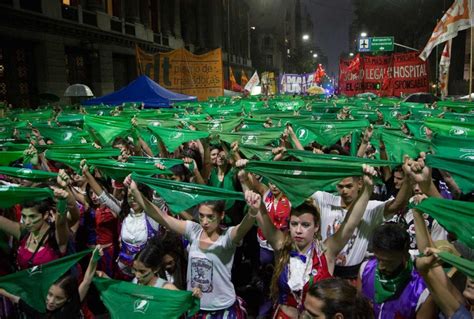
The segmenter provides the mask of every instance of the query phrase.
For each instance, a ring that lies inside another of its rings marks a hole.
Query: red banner
[[[429,92],[429,65],[418,57],[419,53],[415,52],[408,53],[397,53],[387,56],[373,56],[367,55],[360,57],[360,61],[353,60],[359,58],[358,56],[350,60],[340,59],[339,90],[340,93],[348,96],[353,96],[360,93],[371,92],[381,96],[396,96],[405,95],[418,92]]]

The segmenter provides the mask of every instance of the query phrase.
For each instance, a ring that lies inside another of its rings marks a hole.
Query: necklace
[[[303,309],[304,311],[303,300],[304,289],[305,283],[306,285],[305,278],[307,273],[311,274],[310,270],[311,270],[313,262],[313,258],[314,244],[311,244],[310,252],[306,259],[305,265],[305,269],[303,273],[303,279],[302,277],[303,284],[302,288],[295,292],[290,286],[290,291],[297,303],[297,307],[298,313],[302,313]],[[291,278],[291,267],[292,266],[288,265],[288,278]]]

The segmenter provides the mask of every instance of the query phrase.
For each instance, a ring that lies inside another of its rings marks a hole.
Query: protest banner
[[[419,92],[428,92],[429,88],[429,68],[428,63],[420,60],[416,51],[409,53],[396,53],[391,55],[377,56],[366,55],[360,58],[359,67],[355,68],[350,66],[354,64],[352,60],[340,59],[339,88],[340,93],[349,96],[353,96],[360,93],[371,92],[381,96],[399,96]]]
[[[137,47],[136,52],[137,70],[139,75],[145,74],[165,88],[175,92],[195,96],[201,101],[207,100],[208,97],[219,96],[223,96],[222,53],[220,48],[201,55],[195,55],[183,48],[164,53],[162,52],[152,55],[145,52]]]
[[[313,73],[301,74],[284,74],[280,77],[279,84],[279,92],[282,94],[306,94],[308,89],[316,85],[314,78],[314,71]]]

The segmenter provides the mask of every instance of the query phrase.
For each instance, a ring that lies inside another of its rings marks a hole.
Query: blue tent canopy
[[[170,107],[170,104],[177,102],[186,102],[197,101],[197,97],[172,92],[162,87],[148,77],[143,75],[136,79],[127,86],[115,92],[98,98],[86,100],[81,103],[84,105],[97,105],[101,104],[112,105],[120,105],[125,102],[143,102],[147,108],[164,107]]]

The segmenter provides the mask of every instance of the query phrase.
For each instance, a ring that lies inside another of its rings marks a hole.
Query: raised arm
[[[424,252],[424,256],[416,258],[416,267],[418,271],[423,277],[434,300],[442,312],[449,318],[464,304],[464,299],[462,295],[447,276],[435,254],[439,251],[433,248],[427,248]]]
[[[80,298],[80,301],[83,301],[90,287],[93,278],[96,271],[98,261],[99,261],[101,256],[103,256],[103,250],[101,246],[99,244],[94,250],[91,257],[83,279],[78,289]]]
[[[327,249],[325,253],[329,265],[334,265],[337,256],[346,244],[360,223],[361,220],[367,207],[368,202],[373,191],[373,177],[377,174],[373,167],[363,164],[363,170],[364,174],[363,178],[364,184],[364,188],[355,202],[351,207],[346,215],[344,220],[340,227],[333,236],[327,238],[324,243]]]
[[[260,204],[260,214],[258,214],[256,218],[258,225],[262,230],[263,234],[270,244],[275,251],[279,250],[283,247],[283,243],[285,238],[285,234],[280,230],[275,227],[272,221],[269,216],[265,206],[262,201]]]
[[[368,144],[373,133],[373,127],[371,124],[364,132],[364,134],[361,143],[357,152],[357,157],[364,157],[366,151],[368,146]]]
[[[413,214],[415,226],[415,233],[417,246],[420,253],[424,252],[426,248],[430,247],[434,247],[430,234],[426,225],[425,220],[422,215],[422,212],[414,208],[413,210]],[[414,201],[417,204],[423,200],[427,195],[415,195]]]
[[[261,196],[253,191],[247,190],[245,193],[245,197],[248,207],[249,205],[249,210],[242,220],[237,226],[232,229],[231,238],[233,242],[237,244],[240,243],[247,233],[252,227],[255,223],[255,218],[260,212],[261,200]]]
[[[66,251],[69,238],[70,230],[68,225],[67,216],[67,200],[68,194],[66,190],[60,188],[54,187],[50,187],[53,189],[56,203],[55,228],[55,235],[59,250],[63,255]]]
[[[21,224],[17,222],[11,220],[3,216],[0,216],[0,231],[12,236],[16,239],[18,240],[20,238],[21,232]]]
[[[384,218],[388,219],[393,215],[400,211],[401,209],[405,208],[412,194],[412,183],[410,178],[408,178],[410,171],[410,166],[412,162],[406,155],[404,159],[403,169],[405,176],[399,191],[394,199],[387,203],[384,208]]]
[[[140,204],[148,216],[149,216],[158,223],[166,228],[175,232],[181,235],[184,235],[186,230],[186,221],[179,220],[167,214],[162,211],[155,205],[146,198],[138,189],[136,182],[132,180],[130,174],[124,181],[124,185],[127,186],[134,196],[136,201]]]

